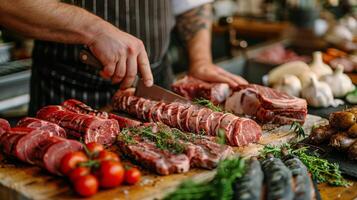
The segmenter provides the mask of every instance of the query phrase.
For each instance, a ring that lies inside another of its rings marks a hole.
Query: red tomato
[[[69,178],[72,182],[72,183],[76,181],[75,180],[83,176],[90,174],[90,168],[86,167],[78,167],[69,172],[68,176]]]
[[[96,159],[100,161],[111,160],[111,161],[115,161],[119,162],[120,160],[117,154],[114,153],[109,151],[103,150],[104,151],[100,151]]]
[[[97,173],[99,184],[101,187],[106,188],[112,188],[118,186],[123,182],[124,176],[124,169],[122,165],[118,162],[114,161],[107,160],[100,162],[100,166]]]
[[[72,170],[77,167],[77,166],[80,162],[84,162],[88,161],[88,157],[86,156],[84,152],[80,151],[76,151],[74,152],[70,152],[65,155],[62,159],[61,161],[60,170],[64,175],[68,175],[68,173]]]
[[[91,142],[87,144],[86,145],[86,146],[89,152],[92,153],[97,153],[104,150],[104,146],[101,144],[95,142]]]
[[[140,181],[141,177],[141,172],[136,168],[131,168],[125,171],[125,173],[124,178],[126,183],[130,184],[131,185],[135,184]]]
[[[79,177],[74,183],[74,187],[76,192],[80,195],[84,197],[88,197],[93,195],[97,193],[98,189],[98,181],[95,176],[91,175],[84,175],[86,176]]]

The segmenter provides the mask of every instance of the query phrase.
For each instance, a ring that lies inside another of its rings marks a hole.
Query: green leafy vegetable
[[[218,130],[217,141],[215,141],[219,144],[226,144],[226,135],[224,130],[220,129]]]
[[[235,158],[233,159],[228,159],[220,162],[218,166],[216,175],[212,181],[208,183],[197,183],[190,180],[182,183],[176,191],[168,195],[165,199],[168,200],[194,200],[207,199],[228,200],[232,199],[233,193],[233,184],[236,179],[242,177],[245,171],[245,161],[241,158]]]
[[[295,133],[296,133],[299,138],[302,137],[300,138],[305,138],[306,136],[305,132],[303,128],[300,123],[299,123],[295,121],[291,124],[290,129],[291,130]]]
[[[214,105],[211,101],[208,100],[203,98],[198,98],[200,99],[196,99],[195,98],[194,103],[208,108],[214,111],[219,112],[223,112],[223,109],[219,106]]]
[[[265,146],[260,155],[264,157],[268,154],[272,154],[276,157],[282,157],[282,152],[280,151],[284,148],[289,152],[287,153],[297,156],[306,166],[311,174],[312,174],[313,178],[322,183],[325,182],[333,186],[347,186],[350,184],[342,176],[339,167],[336,163],[331,163],[328,161],[319,157],[316,151],[314,155],[307,153],[308,147],[305,147],[294,149],[291,145],[287,144],[279,147],[269,145]]]

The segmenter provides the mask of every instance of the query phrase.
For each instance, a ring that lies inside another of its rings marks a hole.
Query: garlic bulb
[[[333,74],[323,76],[320,80],[326,82],[330,87],[335,98],[336,97],[343,97],[348,93],[354,90],[355,88],[350,78],[345,74],[343,72],[344,67],[342,65],[338,65],[336,69]]]
[[[306,71],[306,72],[301,73],[298,77],[300,80],[302,87],[303,88],[308,87],[306,86],[310,85],[312,78],[316,78],[317,80],[317,78],[316,74],[310,71]]]
[[[312,72],[309,66],[305,63],[301,61],[293,61],[281,65],[277,67],[270,71],[268,75],[268,79],[269,85],[273,85],[280,81],[283,76],[288,74],[298,76],[303,73],[306,72]]]
[[[310,65],[310,69],[316,74],[317,78],[321,78],[320,77],[328,74],[332,74],[333,73],[331,68],[326,64],[323,62],[322,57],[322,56],[321,52],[317,51],[318,52],[314,52],[313,56],[313,60],[311,64]]]
[[[311,79],[311,83],[301,91],[301,96],[306,99],[309,105],[315,107],[320,107],[337,106],[343,103],[343,101],[339,100],[334,100],[333,94],[328,84],[324,82],[319,82],[315,77]]]
[[[301,82],[300,82],[299,78],[293,75],[286,75],[282,77],[278,83],[273,86],[273,88],[277,89],[279,91],[284,92],[290,95],[298,97],[300,96],[300,92],[302,88]]]

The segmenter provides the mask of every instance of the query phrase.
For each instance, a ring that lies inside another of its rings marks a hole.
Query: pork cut
[[[10,129],[10,125],[8,121],[4,119],[0,118],[0,137]]]
[[[229,113],[215,112],[209,109],[201,107],[196,105],[184,104],[176,102],[167,104],[162,102],[153,101],[135,96],[129,96],[121,92],[117,92],[113,98],[113,107],[114,109],[126,112],[146,121],[157,122],[161,122],[171,127],[174,127],[186,132],[199,133],[203,132],[208,135],[213,136],[217,136],[220,130],[222,130],[226,137],[226,141],[233,146],[243,146],[253,142],[257,142],[260,138],[262,134],[261,128],[257,123],[250,119],[239,117]]]
[[[297,98],[270,88],[253,84],[248,85],[241,85],[237,87],[234,91],[233,95],[228,98],[225,103],[225,110],[230,111],[236,114],[241,115],[245,114],[254,117],[261,122],[264,123],[272,122],[272,123],[284,125],[285,124],[290,124],[295,121],[303,124],[306,118],[307,112],[307,104],[305,99]]]
[[[30,117],[26,117],[22,119],[17,123],[16,127],[32,128],[35,129],[44,130],[46,131],[53,132],[53,136],[54,135],[66,138],[67,136],[67,135],[64,129],[58,125],[54,123],[50,122],[35,118]]]
[[[105,145],[112,144],[115,140],[115,138],[119,132],[119,126],[116,120],[110,119],[104,119],[97,117],[84,114],[76,113],[67,110],[61,106],[46,106],[38,111],[37,116],[38,118],[52,122],[57,124],[65,129],[68,134],[76,138],[83,138],[85,143],[93,142],[97,142]]]
[[[113,119],[117,121],[119,125],[120,128],[126,128],[138,126],[143,124],[139,121],[124,117],[102,111],[96,110],[94,109],[82,102],[74,99],[68,99],[62,103],[62,106],[68,110],[69,110],[76,113],[85,114],[95,116],[104,119]]]
[[[130,157],[136,161],[143,164],[159,174],[165,175],[175,173],[181,173],[189,170],[190,166],[208,169],[212,169],[216,167],[221,160],[225,159],[233,154],[232,148],[226,145],[215,143],[216,138],[210,136],[198,135],[190,133],[184,133],[176,129],[172,129],[165,125],[160,123],[146,123],[142,126],[125,130],[119,135],[118,140],[119,147],[125,155]]]
[[[185,77],[179,80],[172,85],[172,90],[178,94],[179,94],[190,100],[192,100],[198,98],[202,98],[207,99],[214,103],[215,104],[219,104],[225,101],[226,98],[230,95],[231,91],[228,84],[224,83],[209,83],[195,78],[190,76],[185,76]]]

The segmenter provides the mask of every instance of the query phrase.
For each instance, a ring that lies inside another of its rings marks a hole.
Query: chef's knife
[[[145,86],[144,81],[141,80],[143,79],[137,79],[136,83],[135,96],[142,97],[148,99],[159,101],[163,101],[167,103],[175,102],[190,103],[190,101],[181,96],[163,88],[154,84],[153,86],[149,87]]]
[[[137,77],[135,82],[133,86],[136,88],[135,91],[135,96],[141,97],[153,100],[159,101],[163,101],[168,103],[173,102],[181,102],[185,103],[190,102],[190,101],[181,96],[174,93],[159,86],[155,85],[154,85],[150,87],[145,86],[144,81],[143,83],[142,79]],[[87,64],[96,68],[101,69],[103,68],[102,64],[96,59],[90,51],[83,49],[80,53],[80,60],[85,64]]]

